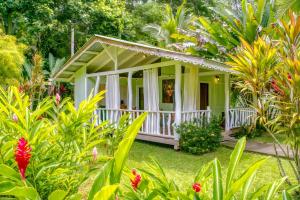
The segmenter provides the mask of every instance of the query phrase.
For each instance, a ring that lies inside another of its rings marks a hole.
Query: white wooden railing
[[[190,111],[183,111],[181,115],[181,121],[184,122],[192,122],[199,125],[200,126],[202,126],[209,122],[211,115],[211,111],[209,108],[208,110],[204,110]]]
[[[246,125],[250,125],[254,123],[256,113],[254,109],[250,108],[232,108],[234,109],[229,109],[229,119],[228,121],[229,125],[228,125],[230,129],[235,128],[242,127],[240,126]]]
[[[156,111],[158,112],[147,111],[148,113],[147,117],[140,131],[140,133],[149,135],[153,135],[162,137],[173,138],[175,137],[175,129],[174,125],[175,121],[175,111]],[[112,123],[117,123],[121,116],[125,114],[129,114],[131,120],[133,120],[146,111],[142,110],[130,110],[114,109],[110,109],[98,108],[97,111],[98,119],[98,123],[105,121],[109,121]],[[210,110],[197,110],[199,111],[194,111],[182,112],[181,116],[182,122],[193,122],[199,124],[201,127],[210,117]]]

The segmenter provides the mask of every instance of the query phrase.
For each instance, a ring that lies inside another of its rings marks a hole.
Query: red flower
[[[59,94],[60,93],[56,93],[56,104],[58,105],[60,102],[61,98]]]
[[[293,80],[292,79],[292,77],[290,73],[288,73],[288,77],[287,75],[289,81]]]
[[[61,85],[59,89],[60,93],[63,94],[66,92],[66,89],[64,85]]]
[[[275,80],[272,80],[271,85],[272,83],[272,86],[275,91],[276,92],[280,94],[280,95],[284,95],[284,91],[281,89],[280,88],[277,84]]]
[[[28,143],[24,138],[20,138],[22,139],[19,139],[17,149],[15,153],[15,159],[18,165],[19,171],[21,175],[22,179],[26,180],[25,179],[25,175],[26,169],[29,163],[31,156],[30,151],[31,153],[31,149],[28,145]]]
[[[201,191],[201,187],[200,183],[194,183],[192,187],[193,187],[193,190],[197,193],[199,193]]]
[[[136,190],[141,181],[141,177],[142,178],[140,174],[137,173],[136,169],[132,169],[132,175],[133,175],[131,179],[130,177],[131,184],[134,190]]]

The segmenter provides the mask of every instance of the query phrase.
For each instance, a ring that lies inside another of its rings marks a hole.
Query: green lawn
[[[251,141],[253,141],[265,143],[273,143],[274,141],[274,139],[267,133],[263,133],[261,136],[249,139]],[[285,137],[283,134],[279,134],[275,136],[280,143],[284,143]]]
[[[176,151],[169,147],[165,147],[153,144],[146,143],[142,142],[135,142],[128,161],[126,165],[130,168],[140,168],[144,166],[144,162],[150,161],[150,157],[156,158],[165,170],[166,173],[170,179],[174,179],[177,184],[181,187],[190,187],[192,183],[194,177],[197,171],[206,163],[212,160],[216,157],[219,159],[224,169],[227,169],[228,164],[230,156],[232,149],[221,147],[215,152],[209,153],[202,155],[193,155],[182,152]],[[257,179],[255,184],[257,187],[262,184],[267,182],[271,182],[280,177],[276,159],[271,157],[265,164],[262,168],[257,174]],[[237,172],[239,173],[248,166],[258,160],[267,157],[262,155],[251,153],[244,153],[244,154],[238,168]],[[82,192],[85,193],[89,190],[92,183],[92,178],[86,182],[81,189]],[[123,177],[123,182],[129,183],[129,179],[127,177]],[[283,163],[286,167],[288,162],[284,159]],[[223,174],[224,179],[225,174]]]

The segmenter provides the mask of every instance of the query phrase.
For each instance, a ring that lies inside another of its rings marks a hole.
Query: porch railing
[[[192,122],[200,126],[202,126],[209,122],[211,116],[211,112],[209,108],[208,110],[204,110],[190,111],[183,111],[181,115],[181,118],[182,122]]]
[[[154,112],[150,111],[147,111],[148,113],[147,117],[144,123],[141,128],[140,133],[150,135],[154,135],[162,137],[173,138],[175,137],[175,129],[174,125],[175,121],[175,111],[158,111]],[[133,120],[146,111],[143,110],[132,110],[112,109],[99,108],[97,111],[98,119],[98,123],[105,121],[109,121],[112,123],[117,123],[121,116],[125,114],[129,114],[130,118]],[[197,111],[182,112],[181,116],[182,122],[193,122],[199,124],[199,127],[205,123],[205,120],[209,120],[210,116],[210,110],[199,110]]]
[[[254,109],[250,108],[232,108],[234,109],[229,109],[229,129],[236,128],[246,125],[250,125],[254,123],[256,113]]]

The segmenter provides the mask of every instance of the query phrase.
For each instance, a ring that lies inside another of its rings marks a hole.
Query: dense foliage
[[[180,136],[180,142],[179,140],[180,149],[187,152],[195,154],[201,154],[216,150],[220,145],[221,139],[222,138],[221,133],[220,119],[213,117],[210,122],[203,125],[204,126],[200,126],[196,123],[190,122],[181,123],[176,129],[176,131]]]
[[[299,143],[300,123],[299,101],[300,99],[300,66],[299,57],[300,47],[299,43],[300,33],[300,17],[289,11],[289,21],[280,20],[273,29],[276,35],[272,37],[269,35],[259,38],[252,44],[244,42],[235,55],[231,56],[232,61],[228,63],[237,71],[241,73],[237,76],[239,80],[238,85],[242,92],[253,94],[253,100],[250,104],[257,112],[257,122],[265,127],[266,131],[274,138],[274,142],[279,146],[274,145],[276,153],[278,146],[287,158],[292,151],[292,158],[296,162],[288,162],[294,170],[295,179],[300,183]],[[276,138],[277,134],[282,134],[286,136],[288,147],[283,147]],[[286,175],[284,168],[279,160],[279,166],[281,170],[282,176]],[[289,180],[287,180],[288,185],[293,183]]]
[[[17,39],[13,36],[5,35],[0,28],[0,80],[1,84],[16,84],[21,78],[21,70],[25,60],[24,54],[25,46],[17,42]]]

